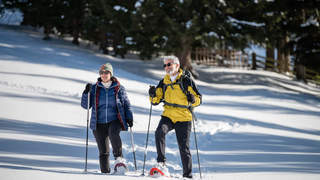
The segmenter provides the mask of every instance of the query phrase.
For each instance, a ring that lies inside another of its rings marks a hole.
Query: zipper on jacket
[[[106,92],[106,123],[108,123],[108,103],[109,105],[108,100],[109,88],[105,88],[104,86],[104,88]]]

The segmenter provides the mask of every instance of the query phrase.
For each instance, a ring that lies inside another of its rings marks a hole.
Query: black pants
[[[94,136],[96,140],[99,151],[99,159],[100,169],[102,173],[109,173],[110,171],[109,155],[110,151],[109,144],[109,139],[111,142],[113,152],[113,156],[116,158],[118,157],[122,157],[122,142],[120,136],[121,127],[120,122],[116,120],[106,124],[97,124],[97,129],[93,131]]]
[[[180,154],[181,159],[183,167],[183,176],[186,177],[191,177],[192,175],[192,158],[191,156],[189,143],[190,139],[191,126],[191,122],[177,122],[174,124],[168,117],[162,116],[162,117],[156,130],[155,135],[157,154],[158,155],[157,160],[159,162],[164,162],[166,161],[165,154],[165,137],[168,132],[174,129],[175,129],[176,136],[178,143]]]

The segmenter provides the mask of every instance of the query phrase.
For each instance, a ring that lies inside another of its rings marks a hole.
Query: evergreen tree
[[[319,18],[318,7],[320,7],[320,0],[276,0],[272,1],[266,0],[262,0],[240,1],[235,0],[231,1],[226,1],[228,6],[234,11],[229,15],[240,21],[249,22],[244,25],[240,23],[241,28],[247,30],[247,32],[254,41],[266,47],[267,59],[270,63],[275,63],[268,60],[274,58],[274,49],[277,48],[277,65],[280,72],[289,72],[290,55],[295,55],[295,63],[301,63],[306,64],[307,61],[312,64],[316,65],[314,58],[303,58],[305,53],[312,52],[312,57],[315,56],[319,49],[316,42],[320,32],[319,25]],[[309,46],[304,45],[309,41]]]
[[[81,36],[82,29],[84,25],[84,20],[86,13],[88,3],[87,1],[89,0],[64,0],[63,2],[61,19],[62,23],[58,25],[57,26],[57,30],[58,30],[60,34],[70,34],[73,38],[72,43],[78,45],[79,43],[79,39]]]
[[[297,1],[292,4],[291,10],[289,11],[291,19],[290,23],[288,24],[291,35],[290,43],[292,51],[295,56],[295,65],[297,66],[302,65],[319,73],[320,73],[320,60],[319,62],[320,56],[320,16],[319,12],[320,2],[319,0],[307,1]],[[297,77],[298,79],[300,78],[304,79],[304,77]]]
[[[251,43],[263,45],[266,49],[267,60],[270,67],[266,66],[267,69],[277,65],[280,72],[289,72],[290,55],[294,55],[294,62],[315,70],[320,71],[318,58],[320,49],[319,41],[320,33],[319,24],[320,18],[319,14],[320,0],[228,0],[133,0],[129,1],[125,0],[17,0],[2,0],[2,13],[4,8],[19,8],[24,14],[23,24],[44,28],[45,39],[49,39],[49,34],[54,30],[61,34],[71,34],[73,38],[73,43],[78,44],[79,37],[89,40],[97,44],[104,53],[108,54],[111,49],[115,55],[124,56],[128,50],[139,51],[141,58],[150,59],[153,55],[168,54],[174,54],[179,57],[183,68],[192,71],[196,75],[191,66],[191,52],[194,47],[216,47],[222,49],[238,49],[242,50]],[[275,58],[275,49],[277,49],[277,64],[269,59]]]
[[[132,14],[135,10],[135,0],[129,1],[115,1],[93,0],[88,2],[88,14],[85,19],[84,36],[90,40],[94,41],[97,45],[98,43],[100,48],[105,54],[109,54],[110,48],[112,48],[113,54],[115,56],[120,55],[122,58],[127,53],[130,44],[127,43],[127,39],[129,36],[129,32],[132,23],[131,19]]]
[[[192,70],[191,61],[191,52],[193,47],[198,46],[207,46],[219,43],[220,39],[220,45],[226,48],[233,45],[237,44],[242,46],[246,46],[245,39],[238,33],[239,29],[230,22],[225,14],[225,5],[224,1],[218,0],[196,0],[143,0],[138,8],[135,25],[136,33],[134,40],[141,56],[149,58],[156,52],[172,53],[179,57],[183,68],[191,71],[194,75],[198,75]]]
[[[22,24],[25,25],[30,25],[34,27],[43,27],[45,35],[43,39],[45,40],[50,39],[49,34],[53,32],[54,27],[59,26],[60,23],[61,25],[61,20],[62,12],[61,12],[63,5],[62,0],[3,0],[5,7],[13,8],[17,8],[20,9],[23,14],[23,20]]]

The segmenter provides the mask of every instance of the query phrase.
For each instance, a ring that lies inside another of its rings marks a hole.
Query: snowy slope
[[[122,179],[128,177],[120,176],[106,176],[98,174],[98,154],[96,145],[91,130],[89,140],[89,174],[83,174],[85,153],[86,111],[80,107],[81,94],[86,83],[96,81],[99,66],[106,62],[111,62],[115,70],[115,74],[126,88],[133,107],[134,115],[134,138],[139,172],[133,172],[128,179],[140,179],[141,174],[150,106],[147,95],[149,84],[155,85],[164,74],[159,61],[146,62],[128,59],[124,60],[99,54],[83,48],[73,46],[68,42],[55,39],[48,42],[41,40],[42,34],[0,26],[0,172],[2,180],[17,179],[81,179],[95,178]],[[285,76],[263,71],[235,70],[197,66],[201,79],[196,81],[203,96],[203,104],[196,109],[197,120],[196,125],[203,179],[285,179],[320,179],[320,90],[292,80]],[[177,175],[182,175],[181,162],[174,132],[167,135],[167,163],[171,172]],[[160,118],[162,106],[153,107],[146,167],[148,170],[156,161],[156,153],[154,139],[154,131]],[[133,159],[129,132],[122,132],[124,155],[129,162],[129,168],[133,171]],[[199,174],[193,133],[191,143],[193,158],[193,170],[195,179],[199,179]]]

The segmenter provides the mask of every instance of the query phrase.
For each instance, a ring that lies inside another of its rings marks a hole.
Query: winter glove
[[[132,127],[133,125],[133,120],[132,119],[128,119],[126,120],[129,127]]]
[[[189,92],[187,94],[187,98],[188,102],[192,103],[191,104],[195,103],[195,99],[194,95]]]
[[[85,94],[89,93],[91,90],[92,85],[89,83],[87,83],[84,91],[82,92]]]
[[[154,86],[150,86],[149,91],[149,96],[153,98],[154,97],[156,96],[156,87]]]

